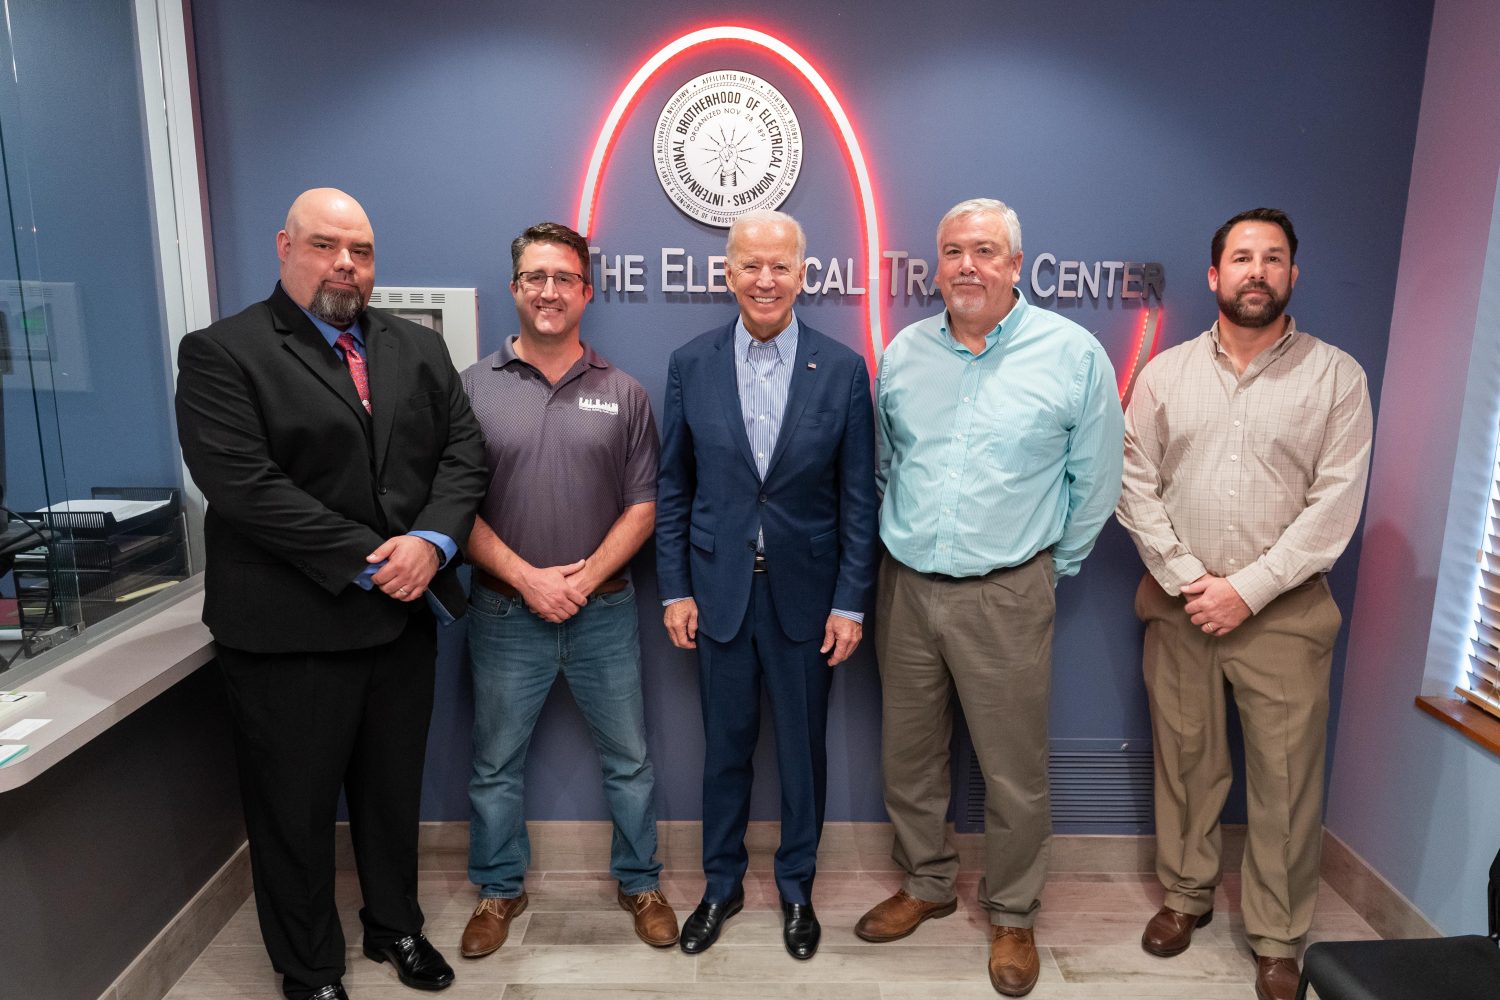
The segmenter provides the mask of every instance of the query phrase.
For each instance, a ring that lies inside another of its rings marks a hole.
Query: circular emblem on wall
[[[685,213],[709,225],[727,228],[737,216],[753,210],[778,208],[785,200],[798,178],[802,157],[802,139],[799,122],[788,100],[767,81],[745,72],[721,70],[702,75],[681,87],[665,104],[656,126],[653,147],[657,175],[668,197]]]

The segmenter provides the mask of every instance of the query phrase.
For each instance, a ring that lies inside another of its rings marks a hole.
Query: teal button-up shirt
[[[976,356],[952,337],[945,312],[904,328],[884,351],[879,367],[876,412],[880,448],[877,481],[883,493],[879,533],[891,556],[912,569],[958,577],[980,576],[999,568],[1017,566],[1050,547],[1057,578],[1076,573],[1116,503],[1121,489],[1123,418],[1112,366],[1099,341],[1076,323],[1028,303],[1018,290],[1016,303]]]

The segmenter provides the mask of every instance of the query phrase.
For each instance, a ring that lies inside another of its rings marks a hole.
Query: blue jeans
[[[655,859],[657,835],[653,801],[654,775],[647,753],[641,687],[637,613],[633,587],[593,598],[568,621],[550,624],[528,610],[522,600],[508,598],[476,584],[470,597],[468,637],[475,701],[473,770],[469,785],[472,812],[468,876],[485,898],[513,898],[521,894],[531,854],[524,813],[524,774],[526,757],[536,721],[560,670],[592,733],[601,760],[604,790],[614,820],[610,871],[627,896],[658,888],[661,866]]]

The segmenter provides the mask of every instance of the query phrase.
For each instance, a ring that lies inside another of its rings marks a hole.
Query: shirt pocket
[[[1067,433],[1050,410],[1040,406],[1017,403],[998,407],[989,421],[975,428],[974,433],[988,435],[991,439],[986,449],[990,464],[999,471],[1011,473],[1035,472],[1056,462],[1066,449]]]
[[[1252,421],[1250,437],[1257,457],[1279,471],[1296,468],[1309,483],[1316,474],[1317,457],[1321,451],[1329,413],[1320,405],[1297,402],[1290,402],[1260,416]]]

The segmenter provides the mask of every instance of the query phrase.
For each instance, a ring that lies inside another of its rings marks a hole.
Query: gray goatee
[[[308,311],[320,319],[340,329],[347,328],[352,324],[363,308],[365,304],[359,291],[334,288],[324,283],[318,286]]]

